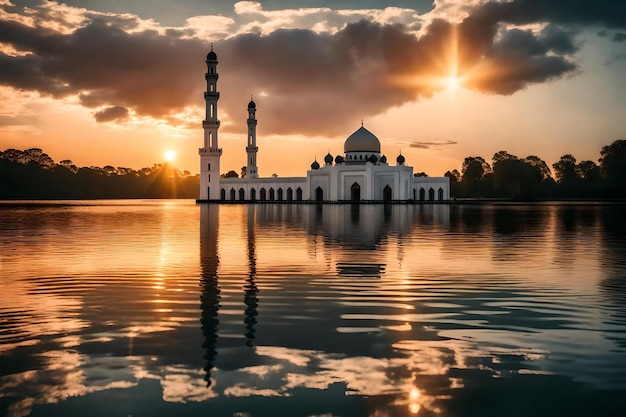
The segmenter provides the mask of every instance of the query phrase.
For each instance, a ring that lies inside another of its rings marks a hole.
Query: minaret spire
[[[248,134],[246,150],[247,155],[246,178],[258,178],[257,156],[258,148],[256,142],[256,131],[257,121],[255,116],[256,110],[256,105],[251,96],[251,100],[247,106],[248,114],[247,124],[248,126]]]
[[[218,200],[220,195],[219,185],[220,167],[220,159],[222,152],[218,144],[218,131],[220,124],[218,117],[217,106],[219,98],[219,93],[217,90],[217,81],[219,77],[217,71],[217,55],[213,50],[213,46],[211,43],[211,49],[206,58],[207,70],[205,77],[207,84],[206,90],[204,96],[206,107],[205,118],[202,123],[204,134],[204,140],[203,147],[199,149],[199,154],[201,158],[201,172],[200,200]]]

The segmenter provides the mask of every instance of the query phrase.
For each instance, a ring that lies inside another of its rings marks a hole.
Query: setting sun
[[[167,162],[171,162],[175,159],[176,155],[175,151],[169,150],[165,152],[164,157]]]
[[[454,76],[450,76],[445,80],[445,84],[447,88],[447,89],[452,90],[458,88],[460,84],[459,78]]]

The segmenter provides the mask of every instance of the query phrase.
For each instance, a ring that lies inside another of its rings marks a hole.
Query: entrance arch
[[[390,186],[388,185],[386,185],[383,190],[383,201],[388,202],[392,200],[392,190]]]
[[[288,202],[293,200],[293,191],[291,187],[289,187],[286,193]]]
[[[245,190],[242,188],[240,188],[239,191],[239,201],[244,201],[245,199]]]
[[[230,190],[230,199],[231,201],[235,201],[236,192],[235,191],[232,187]]]
[[[422,202],[426,201],[425,200],[425,190],[424,188],[420,188],[419,193],[419,200]]]
[[[265,188],[261,188],[260,193],[260,200],[265,201],[267,199],[266,192]]]
[[[443,201],[444,199],[444,190],[441,188],[439,188],[438,191],[438,199],[439,201]]]
[[[270,201],[274,201],[275,199],[275,190],[272,188],[270,188],[269,191],[269,199]]]
[[[301,188],[299,186],[296,190],[296,200],[298,201],[302,201],[303,197],[303,192]]]
[[[226,199],[226,190],[222,188],[220,192],[220,197],[222,201],[225,201]]]
[[[277,195],[278,193],[277,199],[280,201],[284,200],[283,199],[283,190],[284,189],[280,188],[279,187]]]
[[[433,188],[430,188],[428,193],[428,197],[429,201],[434,201],[435,199],[435,192]]]
[[[361,199],[361,192],[360,194],[361,189],[360,185],[356,182],[354,182],[351,187],[351,201],[356,202],[360,201]]]
[[[251,201],[255,201],[256,199],[256,192],[255,188],[252,188],[250,191],[250,199]]]
[[[315,191],[315,200],[318,202],[322,202],[323,200],[323,191],[321,187],[317,187]]]

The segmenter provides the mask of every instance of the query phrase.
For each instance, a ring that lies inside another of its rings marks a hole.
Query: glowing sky
[[[610,0],[419,1],[252,1],[140,1],[70,0],[64,1],[0,0],[0,149],[40,147],[56,161],[70,159],[78,166],[124,166],[136,169],[164,161],[166,150],[175,153],[174,166],[198,173],[198,148],[202,146],[202,130],[205,57],[212,41],[219,60],[219,91],[220,145],[223,149],[222,171],[239,170],[245,163],[247,104],[252,94],[257,104],[259,175],[302,176],[316,156],[320,161],[327,152],[342,153],[344,139],[360,126],[360,121],[381,139],[383,153],[393,161],[401,149],[410,165],[431,175],[441,175],[448,169],[459,168],[464,157],[481,155],[488,160],[501,149],[521,157],[537,155],[551,164],[568,152],[579,159],[597,160],[601,147],[626,136],[626,3]]]

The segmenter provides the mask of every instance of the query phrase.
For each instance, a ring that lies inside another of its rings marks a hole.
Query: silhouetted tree
[[[605,194],[612,197],[626,197],[626,140],[621,139],[615,141],[610,145],[603,147],[600,153],[601,156],[599,160],[601,170],[601,174],[604,184]]]
[[[220,178],[238,178],[238,174],[233,170],[231,170],[226,173],[220,175]]]

